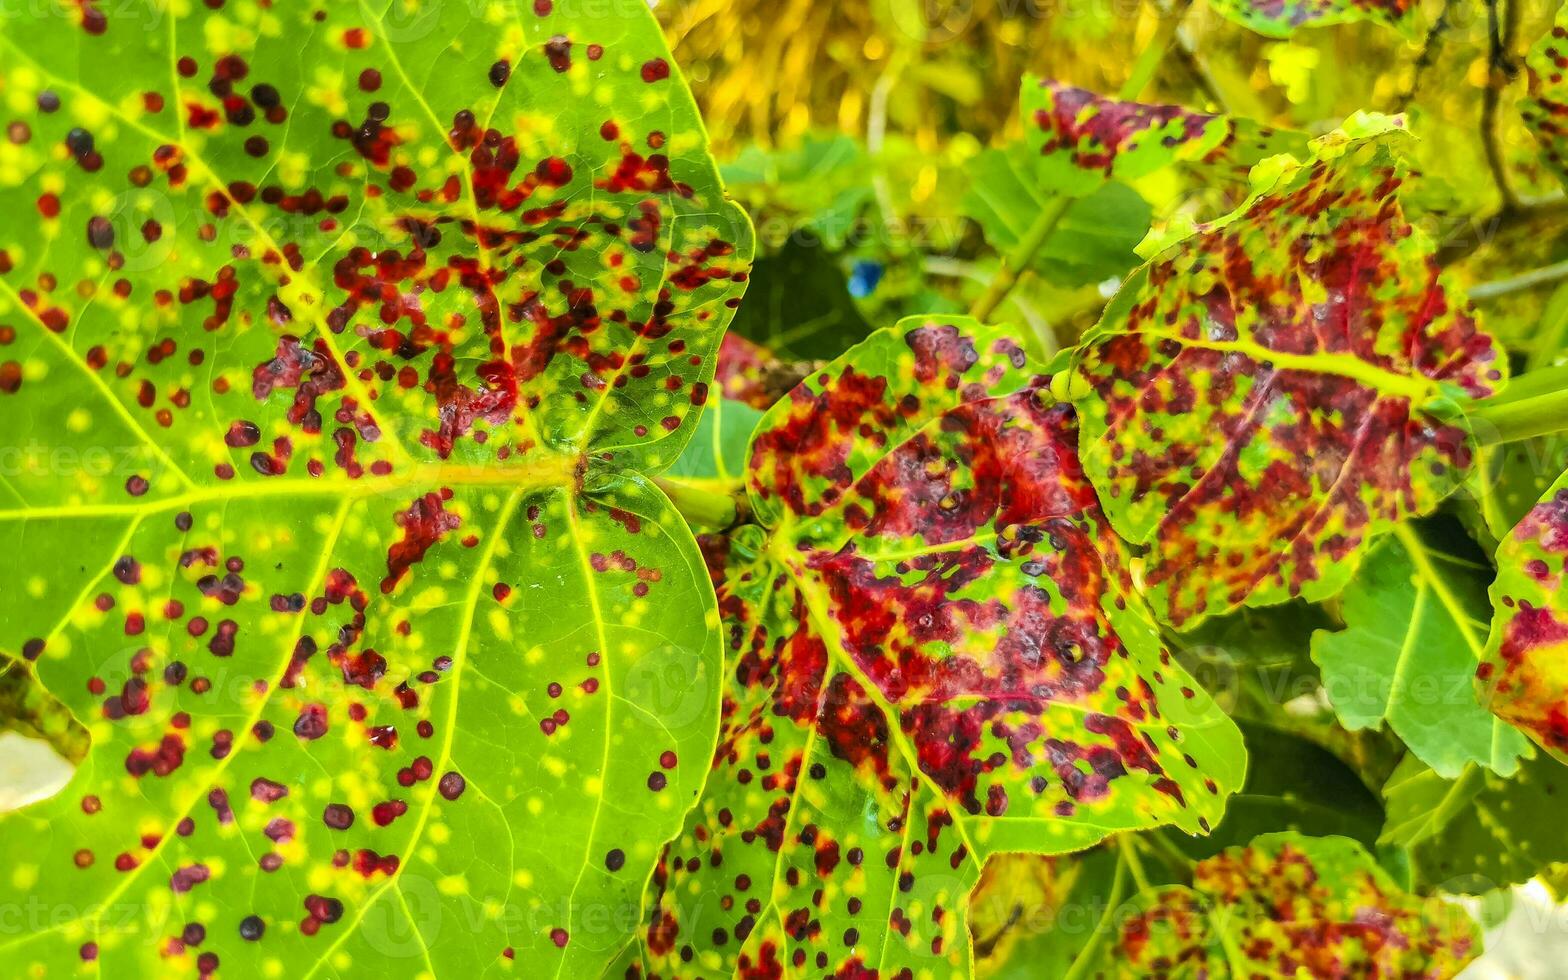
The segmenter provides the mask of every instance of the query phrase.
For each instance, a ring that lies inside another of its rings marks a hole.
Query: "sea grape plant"
[[[764,415],[751,439],[746,488],[757,524],[708,544],[731,667],[715,765],[697,808],[654,875],[659,897],[649,927],[652,972],[675,975],[687,960],[719,972],[766,973],[786,968],[886,975],[929,967],[962,976],[970,968],[962,906],[988,855],[1009,851],[1070,852],[1115,833],[1169,823],[1195,833],[1212,827],[1242,775],[1240,737],[1233,724],[1170,657],[1132,585],[1125,548],[1112,532],[1077,461],[1074,413],[1049,397],[1049,378],[1006,331],[961,319],[906,321],[874,335],[798,386]]]
[[[7,443],[25,462],[5,483],[5,645],[90,730],[93,746],[64,794],[6,821],[8,891],[56,911],[3,940],[28,970],[292,972],[352,972],[406,953],[444,974],[513,960],[570,976],[595,972],[630,941],[643,882],[701,784],[716,733],[720,664],[713,595],[691,532],[650,478],[677,458],[706,400],[723,327],[743,288],[751,246],[746,216],[724,199],[697,114],[647,13],[606,18],[546,3],[435,7],[411,25],[365,5],[134,8],[117,18],[86,7],[67,44],[56,17],[6,22],[4,94],[30,108],[0,191],[9,220],[0,253]]]
[[[1225,113],[1140,100],[1188,5],[1172,3],[1120,93],[1025,77],[1020,132],[976,167],[1013,182],[962,196],[1005,255],[967,316],[942,307],[872,324],[842,291],[871,292],[882,271],[772,277],[765,308],[744,306],[757,250],[748,213],[727,197],[698,109],[646,4],[505,0],[482,3],[148,3],[7,18],[0,28],[0,100],[9,116],[0,177],[0,712],[78,763],[63,791],[0,819],[0,948],[16,975],[545,975],[566,977],[1451,976],[1480,953],[1479,927],[1438,893],[1524,881],[1566,857],[1546,818],[1568,750],[1568,474],[1506,488],[1538,502],[1510,531],[1469,498],[1488,452],[1568,427],[1568,389],[1551,365],[1510,380],[1510,359],[1413,210],[1410,119],[1362,112],[1318,138]],[[1037,261],[1076,287],[1115,272],[1096,323],[1060,350],[995,312]],[[1409,3],[1223,3],[1220,13],[1265,35],[1366,19],[1412,33]],[[729,168],[805,223],[888,195],[855,179],[793,202],[760,149]],[[1310,687],[1316,717],[1209,674],[1216,636]],[[1528,119],[1556,167],[1560,33],[1531,53]],[[1154,210],[1133,186],[1181,174],[1213,191],[1118,259]],[[826,140],[798,152],[842,169],[874,166],[852,141]],[[797,289],[831,314],[785,325]],[[1075,929],[1064,912],[1102,910]]]

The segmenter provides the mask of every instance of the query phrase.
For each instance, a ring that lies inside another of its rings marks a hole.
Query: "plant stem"
[[[692,484],[656,476],[653,481],[667,496],[677,511],[691,524],[698,527],[713,529],[726,529],[737,523],[739,512],[735,498],[698,487]]]
[[[1558,365],[1529,370],[1510,380],[1502,392],[1481,404],[1498,404],[1515,402],[1548,394],[1561,390],[1568,389],[1568,365]]]
[[[1137,888],[1140,892],[1149,890],[1150,886],[1138,853],[1139,842],[1130,834],[1123,834],[1117,840],[1118,846],[1124,853],[1132,879]]]
[[[1504,279],[1478,284],[1470,289],[1468,294],[1471,301],[1480,301],[1531,288],[1568,277],[1568,261],[1563,261]]]
[[[1150,851],[1164,863],[1168,870],[1173,871],[1179,880],[1190,880],[1194,860],[1182,852],[1173,845],[1162,829],[1144,833],[1139,839],[1141,843],[1149,847]]]
[[[1534,341],[1534,347],[1525,359],[1527,372],[1534,373],[1550,369],[1553,363],[1564,351],[1568,338],[1568,282],[1558,286],[1547,300]]]
[[[1017,282],[1020,272],[1031,264],[1035,255],[1054,231],[1072,203],[1072,199],[1058,196],[1045,205],[1015,249],[1003,258],[996,274],[983,294],[969,310],[971,316],[980,321],[987,320]]]
[[[1022,272],[1031,265],[1036,255],[1053,233],[1071,205],[1072,199],[1058,196],[1044,206],[1014,250],[1003,258],[997,273],[983,294],[975,302],[968,313],[976,319],[984,321],[991,315],[1016,284]],[[1170,8],[1162,15],[1153,37],[1140,53],[1117,97],[1125,101],[1135,100],[1152,79],[1160,64],[1193,0],[1173,0]]]
[[[1120,908],[1126,888],[1128,865],[1126,859],[1126,851],[1119,849],[1117,863],[1113,876],[1112,886],[1103,911],[1083,946],[1061,980],[1080,980],[1088,972],[1102,936],[1113,923],[1113,918]]]
[[[1518,5],[1508,0],[1486,0],[1489,47],[1488,83],[1484,92],[1481,119],[1481,134],[1487,162],[1504,207],[1517,208],[1519,200],[1509,181],[1505,157],[1499,134],[1498,115],[1502,91],[1517,75],[1519,70],[1512,58],[1511,50],[1518,22]],[[1506,3],[1500,19],[1498,6]]]
[[[1542,435],[1568,430],[1568,387],[1561,387],[1541,394],[1508,400],[1487,399],[1477,402],[1467,414],[1479,445],[1486,446],[1519,441]]]
[[[1170,9],[1163,13],[1153,36],[1140,53],[1127,79],[1117,93],[1120,100],[1136,100],[1152,79],[1171,44],[1183,18],[1194,0],[1173,0]]]

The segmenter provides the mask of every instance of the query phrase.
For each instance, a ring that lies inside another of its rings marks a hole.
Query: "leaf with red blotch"
[[[1198,834],[1217,822],[1245,767],[1240,734],[1162,646],[1155,626],[1133,589],[1126,552],[1104,519],[1076,460],[1073,411],[1049,400],[1048,377],[1028,361],[1008,330],[965,319],[912,318],[877,333],[801,384],[765,415],[752,440],[748,479],[757,525],[704,543],[717,586],[729,657],[719,746],[702,800],[655,873],[646,963],[648,975],[823,973],[968,975],[967,897],[987,856],[1008,850],[1063,854],[1114,833],[1169,823]]]
[[[778,359],[767,349],[735,333],[725,334],[719,350],[715,380],[722,397],[743,403],[755,409],[766,410],[777,400],[768,383],[768,372]]]
[[[1492,711],[1521,730],[1560,759],[1568,762],[1568,473],[1563,474],[1501,544],[1496,555],[1498,575],[1490,590],[1495,615],[1477,678],[1479,688]]]
[[[1319,27],[1363,21],[1368,21],[1389,27],[1412,39],[1420,35],[1420,26],[1414,12],[1418,4],[1414,0],[1216,0],[1215,9],[1225,17],[1262,35],[1279,38],[1289,37],[1300,27]]]
[[[310,5],[232,0],[226,4],[76,4],[73,16],[7,16],[0,30],[0,85],[12,115],[0,196],[0,455],[10,460],[0,490],[0,652],[32,662],[39,681],[90,729],[91,752],[62,796],[3,818],[0,904],[54,909],[45,923],[0,938],[13,972],[124,975],[406,972],[475,976],[515,957],[532,971],[593,976],[632,942],[643,882],[700,787],[717,732],[720,653],[711,587],[690,530],[648,478],[678,457],[706,400],[720,338],[745,281],[752,236],[744,215],[726,201],[692,100],[647,9],[550,3]]]
[[[1563,183],[1568,183],[1568,8],[1559,8],[1551,27],[1531,48],[1524,59],[1528,82],[1528,95],[1519,101],[1519,112],[1540,145],[1546,163]]]
[[[1452,977],[1481,952],[1480,931],[1463,909],[1437,896],[1422,898],[1405,893],[1357,842],[1345,837],[1308,837],[1288,832],[1260,836],[1245,846],[1231,848],[1194,866],[1192,887],[1172,886],[1142,892],[1116,914],[1116,931],[1096,948],[1087,975],[1105,978],[1180,976]]]
[[[1433,510],[1472,462],[1469,434],[1448,419],[1458,399],[1488,396],[1503,381],[1506,362],[1465,301],[1440,276],[1429,241],[1405,220],[1395,195],[1406,173],[1387,145],[1400,135],[1396,122],[1361,120],[1364,137],[1340,134],[1317,141],[1313,160],[1284,170],[1238,210],[1168,249],[1129,278],[1076,353],[1074,372],[1058,376],[1082,416],[1080,455],[1113,524],[1129,542],[1149,546],[1145,580],[1151,604],[1172,625],[1184,626],[1242,605],[1266,605],[1300,595],[1316,601],[1339,592],[1372,542],[1397,521]]]
[[[1092,91],[1026,75],[1020,97],[1027,145],[1039,156],[1037,175],[1041,188],[1050,193],[1083,198],[1112,180],[1131,182],[1176,163],[1198,166],[1215,175],[1245,178],[1249,168],[1269,156],[1302,150],[1306,141],[1299,134],[1262,127],[1248,120],[1198,112],[1174,105],[1147,104],[1098,95]]]

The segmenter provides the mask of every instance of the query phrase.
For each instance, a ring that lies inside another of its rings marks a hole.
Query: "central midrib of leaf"
[[[900,714],[875,683],[859,666],[843,646],[841,637],[830,612],[824,606],[823,597],[810,576],[801,574],[797,560],[791,560],[787,530],[791,524],[787,522],[769,534],[767,558],[785,570],[805,601],[809,617],[822,638],[832,660],[851,676],[882,713],[886,721],[889,736],[897,746],[911,774],[912,781],[925,780],[926,776],[919,764],[918,755],[903,731]],[[966,858],[979,870],[983,854],[970,836],[967,824],[969,815],[961,808],[947,808],[954,827],[964,842]],[[902,837],[906,843],[911,828],[915,825],[914,815],[916,788],[910,784],[910,811],[905,820]],[[814,743],[819,727],[814,717],[808,738]],[[789,819],[793,817],[797,794],[792,794]],[[887,933],[879,957],[879,966],[886,952]],[[824,675],[822,691],[826,692],[828,678]],[[805,780],[797,780],[797,791]]]
[[[1236,353],[1271,365],[1277,369],[1338,376],[1362,383],[1384,396],[1405,399],[1418,408],[1431,399],[1446,394],[1443,384],[1414,371],[1404,374],[1381,367],[1354,354],[1324,351],[1303,354],[1279,351],[1248,340],[1224,341],[1190,337],[1183,334],[1149,330],[1117,331],[1109,332],[1125,336],[1141,336],[1157,340],[1170,340],[1186,348],[1204,349],[1222,353]],[[1063,374],[1068,383],[1079,376]]]

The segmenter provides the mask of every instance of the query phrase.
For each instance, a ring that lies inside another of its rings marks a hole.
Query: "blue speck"
[[[873,260],[857,260],[853,265],[848,284],[850,294],[857,299],[866,298],[874,292],[884,273],[883,263]]]

